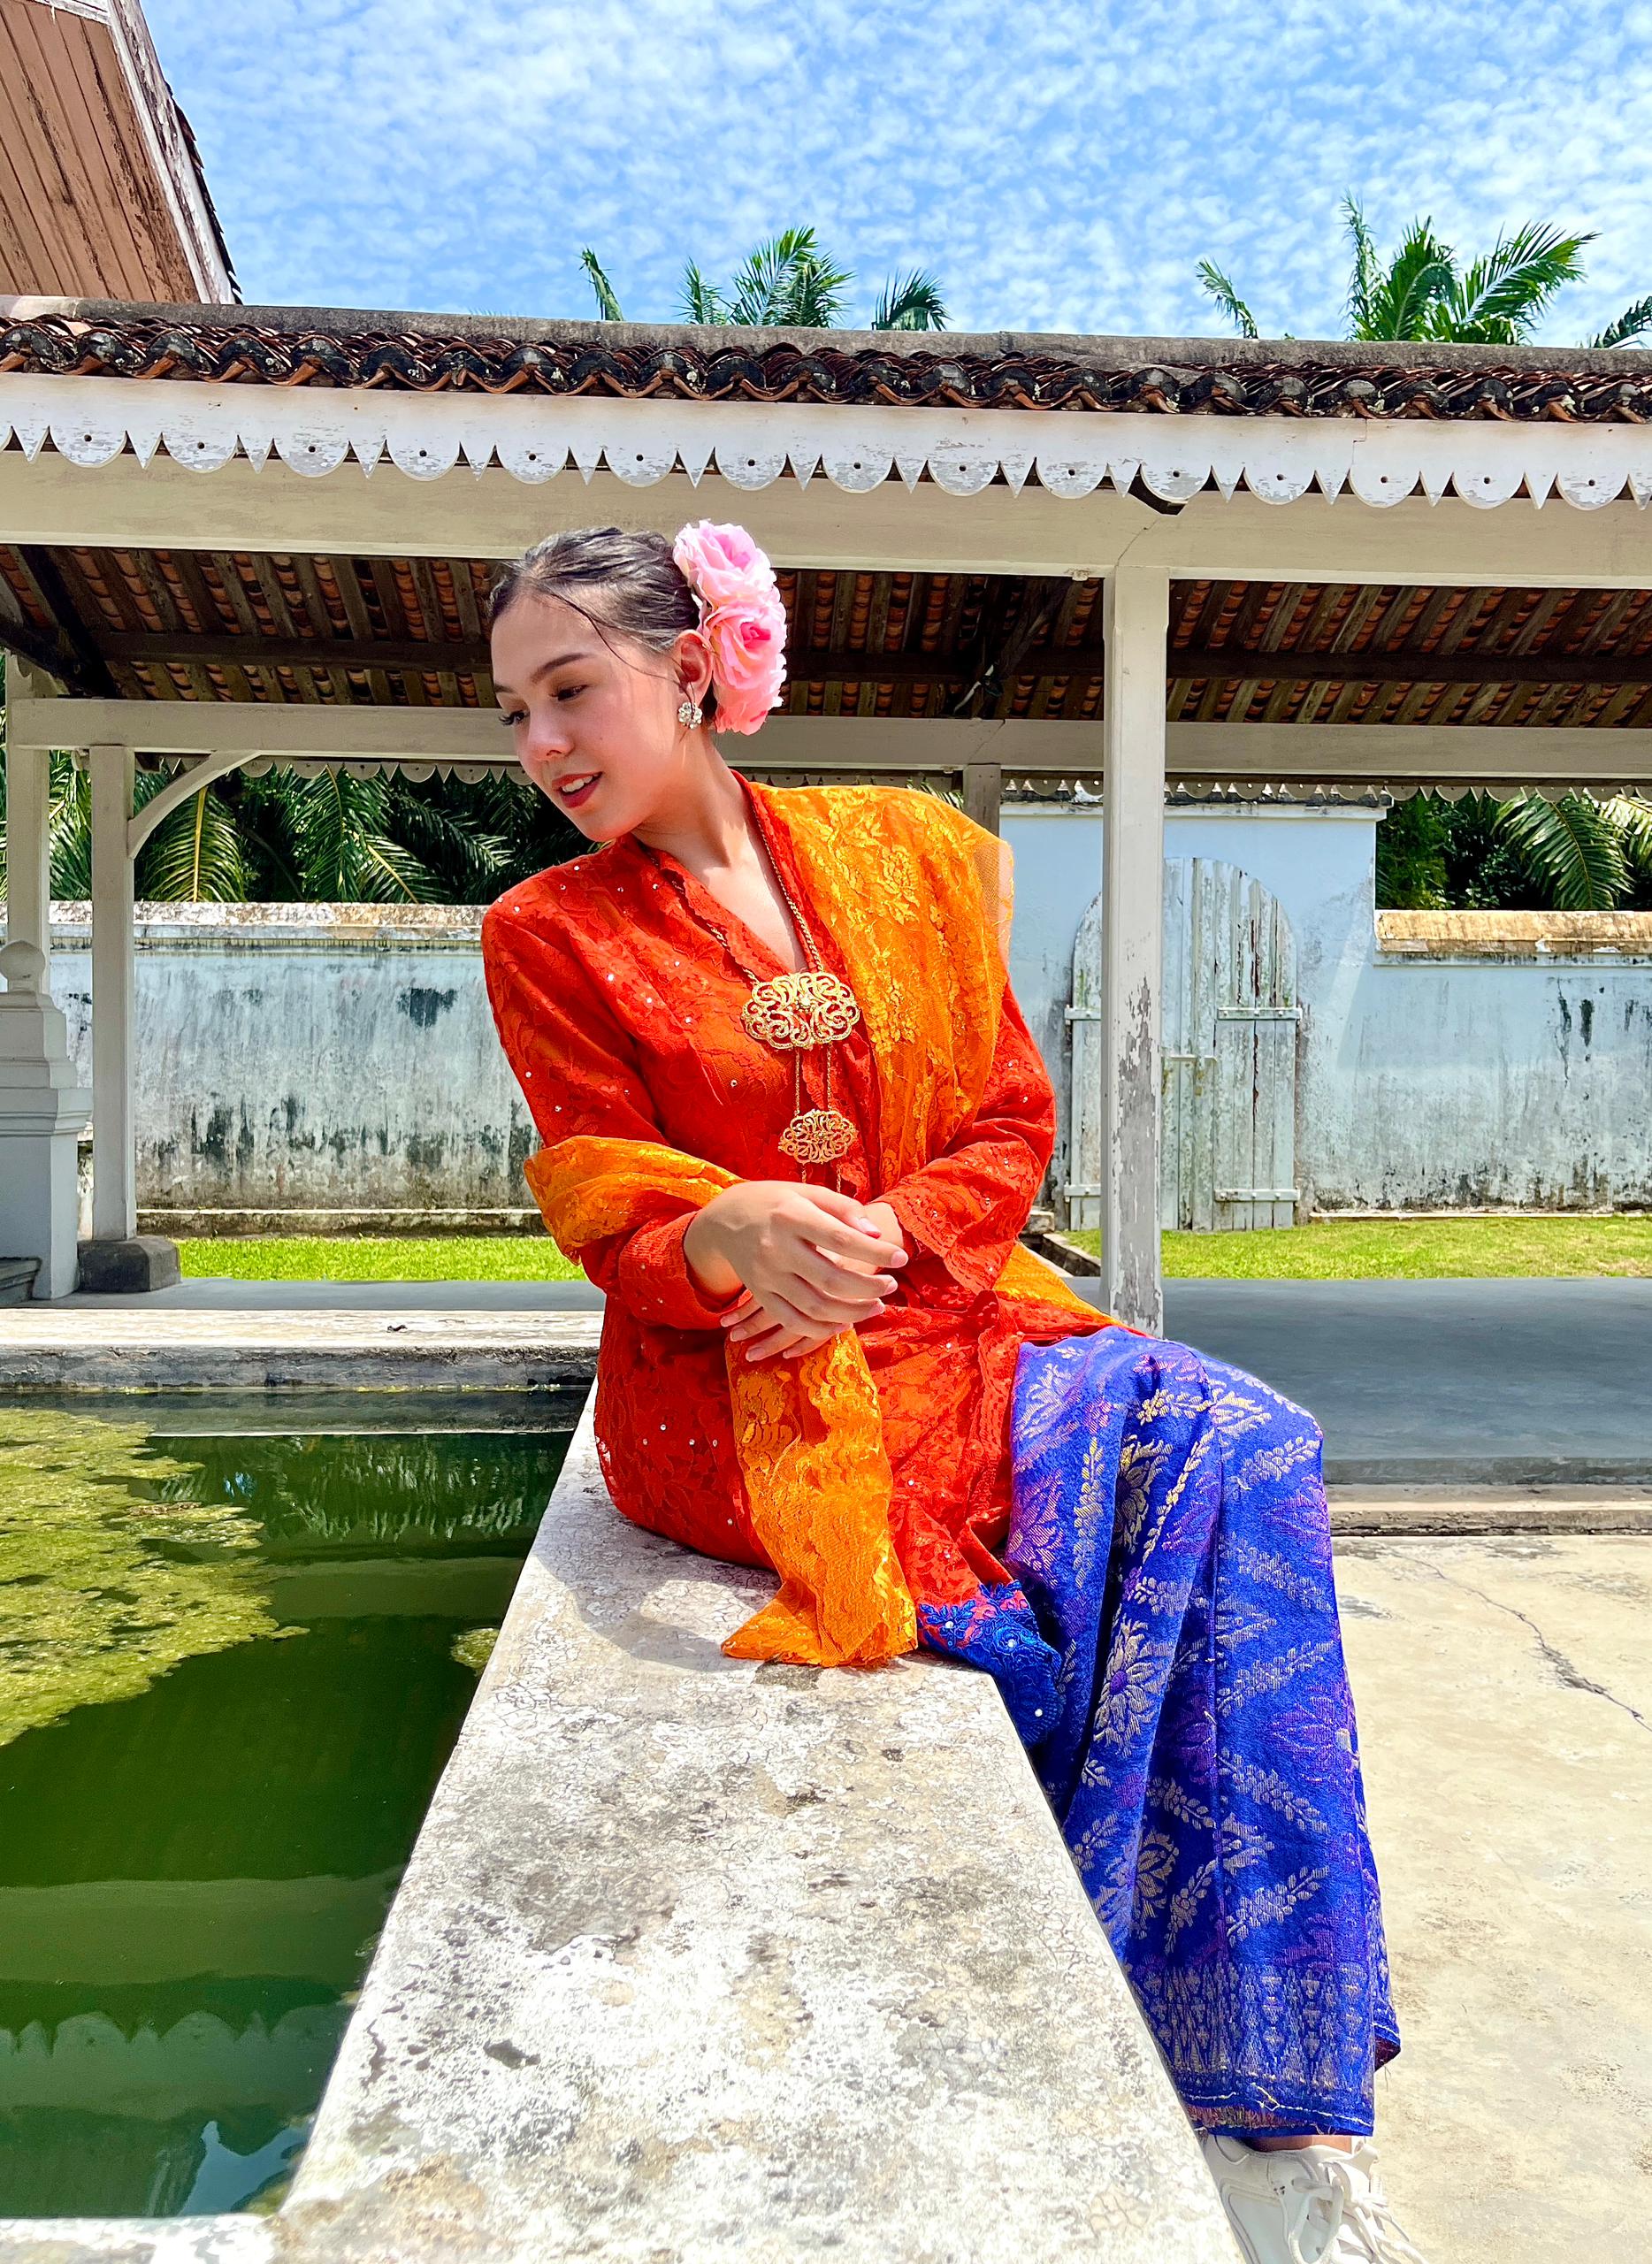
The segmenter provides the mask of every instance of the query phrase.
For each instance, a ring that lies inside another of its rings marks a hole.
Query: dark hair
[[[669,653],[678,635],[700,626],[699,608],[689,584],[673,558],[671,540],[655,531],[628,532],[611,527],[569,531],[546,538],[501,570],[489,594],[486,620],[490,630],[521,596],[555,597],[582,615],[609,642],[608,631],[661,654]],[[715,692],[708,686],[701,703],[707,721],[715,715]]]

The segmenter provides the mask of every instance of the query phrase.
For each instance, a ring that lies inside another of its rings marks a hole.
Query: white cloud
[[[157,46],[198,135],[244,288],[250,299],[546,314],[591,311],[577,252],[593,241],[635,317],[672,315],[685,258],[726,272],[760,236],[807,220],[861,277],[866,305],[891,269],[922,263],[940,277],[958,327],[1195,333],[1223,327],[1194,280],[1201,256],[1228,267],[1267,330],[1335,335],[1347,279],[1338,203],[1353,189],[1384,241],[1424,211],[1467,250],[1533,217],[1597,229],[1587,283],[1570,291],[1549,327],[1556,339],[1580,337],[1651,285],[1652,17],[1646,9],[1557,11],[1535,0],[1443,9],[1415,0],[1371,0],[1358,12],[1295,0],[1264,11],[1228,0],[1162,0],[1151,11],[1117,0],[957,0],[945,11],[904,0],[149,0]]]

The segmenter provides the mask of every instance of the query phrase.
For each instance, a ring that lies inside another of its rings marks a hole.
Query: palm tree
[[[1346,310],[1349,339],[1516,345],[1528,339],[1564,285],[1582,278],[1584,249],[1595,237],[1533,223],[1498,238],[1489,252],[1465,264],[1426,218],[1412,221],[1391,257],[1382,257],[1359,203],[1350,195],[1342,206],[1352,255]],[[1507,849],[1521,883],[1557,909],[1607,908],[1625,902],[1644,876],[1652,803],[1620,797],[1599,805],[1574,793],[1552,805],[1538,796],[1488,805],[1490,838]],[[1393,833],[1385,854],[1385,883],[1412,903],[1444,902],[1440,832],[1425,811],[1414,811]],[[1259,335],[1252,311],[1225,272],[1203,260],[1197,268],[1201,287],[1245,338]],[[1592,348],[1626,345],[1652,326],[1652,295],[1635,302],[1588,341]]]
[[[781,328],[831,328],[843,326],[853,272],[839,266],[820,244],[813,227],[791,229],[758,245],[726,286],[715,285],[692,259],[685,269],[679,309],[685,319],[700,324]],[[938,330],[946,327],[946,310],[939,285],[923,270],[889,279],[876,302],[869,327],[878,330]],[[585,247],[579,258],[593,289],[600,317],[608,322],[625,319],[617,295],[594,249]]]
[[[1381,256],[1360,204],[1350,195],[1342,206],[1351,252],[1346,335],[1351,340],[1516,344],[1529,339],[1562,286],[1583,277],[1582,250],[1595,239],[1589,233],[1569,235],[1552,226],[1532,224],[1498,239],[1489,252],[1465,265],[1427,218],[1413,220],[1390,258]],[[1250,309],[1225,272],[1203,259],[1196,269],[1202,287],[1244,337],[1260,335]],[[1587,342],[1592,348],[1626,345],[1652,327],[1651,295],[1636,302]]]
[[[140,853],[136,879],[139,897],[163,902],[339,901],[478,903],[574,852],[580,839],[549,803],[502,777],[470,785],[454,779],[361,778],[331,769],[310,779],[280,769],[255,779],[234,774],[190,797],[164,820]],[[65,752],[50,756],[50,886],[57,899],[85,900],[92,894],[89,779]],[[139,808],[168,783],[165,771],[139,772],[134,798]],[[0,887],[4,887],[5,861],[4,765],[0,759]]]
[[[1616,798],[1597,807],[1582,794],[1567,794],[1551,807],[1534,797],[1526,803],[1503,804],[1486,794],[1469,794],[1454,802],[1424,792],[1396,803],[1385,818],[1377,837],[1377,902],[1385,908],[1528,908],[1534,903],[1561,910],[1633,907],[1652,910],[1652,806],[1633,798]]]

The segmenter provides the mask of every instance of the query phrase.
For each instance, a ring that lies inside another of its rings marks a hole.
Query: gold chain
[[[803,1166],[837,1164],[853,1147],[859,1136],[852,1121],[831,1105],[831,1048],[860,1024],[861,1009],[848,986],[824,967],[811,930],[786,883],[777,859],[770,853],[769,864],[798,934],[807,967],[764,980],[756,979],[741,1016],[742,1029],[755,1041],[794,1056],[793,1114],[778,1138],[781,1151]],[[802,1052],[817,1049],[823,1052],[823,1098],[820,1108],[804,1107]],[[723,939],[733,956],[732,944],[726,933]]]
[[[779,1137],[780,1149],[802,1165],[836,1164],[853,1149],[858,1136],[852,1121],[831,1105],[831,1047],[848,1035],[861,1019],[859,1005],[847,985],[824,968],[808,925],[791,893],[777,860],[770,855],[770,864],[801,943],[808,968],[756,983],[742,1013],[742,1026],[750,1036],[777,1050],[792,1050],[794,1061],[794,1113]],[[802,1052],[817,1048],[823,1050],[823,1104],[819,1109],[804,1109]]]

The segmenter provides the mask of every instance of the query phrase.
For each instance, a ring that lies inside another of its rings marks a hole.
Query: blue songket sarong
[[[1319,1430],[1312,1417],[1245,1373],[1168,1341],[1113,1328],[1021,1350],[1013,1406],[1013,1511],[1004,1560],[1013,1579],[973,1602],[922,1610],[923,1641],[994,1674],[1075,1860],[1189,2114],[1202,2127],[1240,2136],[1258,2131],[1370,2133],[1375,2069],[1399,2050],[1333,1582]]]

